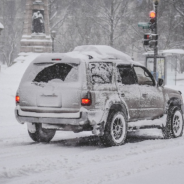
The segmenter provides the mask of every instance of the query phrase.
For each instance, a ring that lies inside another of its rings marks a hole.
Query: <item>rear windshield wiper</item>
[[[56,62],[42,62],[38,63],[34,63],[34,65],[45,65],[56,64]]]

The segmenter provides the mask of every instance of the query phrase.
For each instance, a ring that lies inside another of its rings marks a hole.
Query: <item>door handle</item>
[[[122,92],[121,97],[125,97],[125,94],[123,93]]]
[[[142,96],[146,98],[148,94],[149,93],[146,93],[142,94]]]

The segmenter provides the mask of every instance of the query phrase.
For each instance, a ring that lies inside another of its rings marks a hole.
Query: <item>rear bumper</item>
[[[98,134],[99,130],[101,129],[101,125],[104,120],[103,118],[106,117],[103,115],[106,115],[103,110],[97,109],[96,110],[94,109],[88,110],[82,107],[79,112],[71,113],[37,113],[33,112],[23,111],[20,109],[20,106],[16,106],[15,111],[15,115],[18,122],[22,124],[27,123],[41,123],[47,125],[56,125],[60,126],[65,125],[77,126],[86,127],[86,125],[93,127],[94,134]]]
[[[16,107],[15,111],[15,115],[18,122],[22,124],[27,123],[37,123],[50,124],[57,125],[55,124],[67,125],[65,124],[72,125],[83,125],[88,123],[87,112],[69,113],[62,113],[58,114],[50,113],[41,113],[25,112],[20,109],[20,107]]]
[[[106,117],[107,119],[108,112],[104,111],[100,109],[92,109],[88,110],[82,107],[79,111],[80,112],[70,113],[43,113],[39,113],[24,111],[21,110],[19,104],[15,109],[15,116],[18,122],[22,124],[27,123],[34,126],[35,123],[41,123],[43,127],[53,129],[63,130],[70,131],[78,132],[86,130],[92,130],[92,133],[96,135],[103,135],[104,129],[104,122],[106,122]]]

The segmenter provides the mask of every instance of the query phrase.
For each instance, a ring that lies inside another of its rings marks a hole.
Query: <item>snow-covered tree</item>
[[[72,50],[75,46],[93,44],[110,45],[138,59],[145,59],[142,55],[144,49],[142,44],[143,34],[150,31],[138,28],[137,23],[140,22],[149,22],[149,11],[153,10],[153,0],[134,0],[130,1],[124,0],[65,0],[49,0],[50,14],[50,23],[51,31],[54,30],[57,34],[55,41],[55,47],[57,52],[66,52]],[[8,64],[6,65],[11,65],[14,58],[19,51],[22,28],[24,18],[25,0],[14,0],[9,1],[5,0],[0,0],[0,21],[4,24],[5,28],[0,37],[0,59]],[[169,3],[168,0],[159,1],[158,12],[158,23],[159,45],[159,49],[181,48],[184,44],[184,4],[183,0],[173,0]]]
[[[16,57],[19,51],[20,47],[20,38],[21,40],[23,26],[24,14],[25,3],[21,1],[13,1],[1,0],[0,3],[0,10],[1,8],[0,15],[0,20],[3,24],[4,25],[4,29],[1,36],[0,37],[0,60],[5,64],[8,66],[11,66],[15,57]]]

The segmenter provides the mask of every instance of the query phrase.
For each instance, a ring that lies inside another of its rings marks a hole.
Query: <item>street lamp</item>
[[[1,32],[4,28],[4,27],[0,22],[0,34],[1,36]]]
[[[52,51],[54,54],[54,42],[56,35],[56,31],[52,31],[51,33],[52,41]]]

